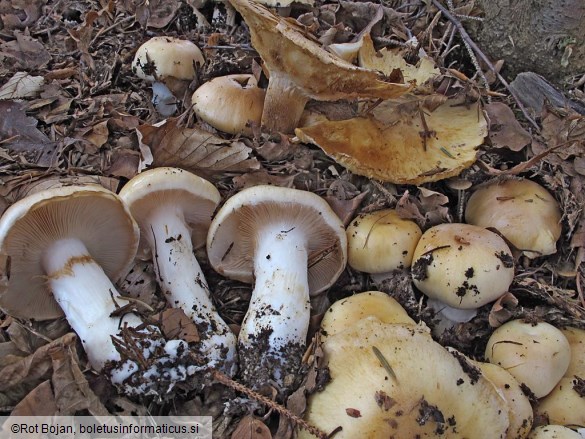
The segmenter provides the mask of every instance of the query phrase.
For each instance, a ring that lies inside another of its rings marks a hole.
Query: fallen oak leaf
[[[246,146],[243,142],[225,140],[197,127],[191,128],[179,126],[179,119],[171,118],[160,126],[150,125],[142,125],[137,128],[140,139],[140,148],[144,155],[144,149],[148,149],[153,155],[152,167],[160,167],[164,166],[177,167],[190,171],[204,178],[213,180],[219,178],[221,173],[230,172],[247,172],[260,169],[260,163],[256,158],[251,157],[252,149]]]

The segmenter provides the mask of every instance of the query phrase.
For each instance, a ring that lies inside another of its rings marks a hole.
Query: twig
[[[433,4],[444,14],[446,18],[452,22],[457,29],[462,39],[488,67],[509,92],[514,99],[518,107],[522,112],[527,121],[540,133],[540,128],[528,113],[525,107],[515,93],[510,87],[508,83],[501,75],[485,54],[481,50],[471,38],[459,20],[452,14],[441,4],[436,0],[431,0]]]
[[[307,423],[306,421],[272,400],[264,396],[233,380],[228,376],[217,370],[212,370],[213,378],[220,383],[237,391],[265,405],[290,420],[294,423],[307,431],[314,436],[320,439],[328,439],[329,435],[317,428]]]

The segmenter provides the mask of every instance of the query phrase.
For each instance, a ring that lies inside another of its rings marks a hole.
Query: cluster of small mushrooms
[[[348,266],[382,280],[398,270],[409,272],[414,285],[441,318],[441,329],[474,319],[478,309],[505,295],[514,279],[515,253],[534,258],[554,253],[561,230],[561,212],[552,194],[529,179],[496,179],[474,189],[464,212],[465,222],[440,224],[424,230],[392,208],[359,215],[346,228],[324,199],[308,191],[264,185],[244,189],[222,202],[219,191],[208,181],[181,169],[162,167],[140,172],[116,194],[97,185],[55,187],[32,194],[8,207],[0,220],[0,254],[7,263],[1,269],[6,280],[0,291],[0,307],[9,315],[41,321],[64,316],[80,338],[92,368],[108,372],[113,382],[130,395],[152,392],[155,381],[166,380],[169,386],[214,368],[258,390],[270,384],[285,396],[297,387],[307,345],[312,296],[328,289]],[[324,316],[318,336],[331,381],[308,398],[305,420],[337,438],[371,437],[564,438],[579,437],[566,426],[585,426],[585,330],[574,328],[557,329],[549,324],[510,320],[493,331],[481,363],[436,343],[425,323],[415,321],[387,294],[371,290],[334,303]],[[248,0],[231,0],[251,28],[252,42],[263,58],[269,78],[268,90],[260,89],[254,76],[246,74],[219,77],[200,85],[189,99],[198,118],[224,134],[249,135],[253,124],[297,136],[327,149],[328,128],[350,138],[355,125],[379,134],[383,123],[401,125],[401,121],[384,121],[384,113],[342,125],[302,112],[308,99],[331,100],[352,97],[393,99],[424,83],[427,77],[419,70],[404,73],[415,78],[403,84],[388,82],[382,72],[391,53],[372,55],[373,45],[366,37],[356,46],[325,49],[304,38],[296,27]],[[168,37],[155,37],[139,48],[132,66],[137,75],[152,83],[155,107],[164,118],[175,113],[205,59],[195,43]],[[157,328],[137,314],[114,286],[130,269],[136,257],[152,259],[160,289],[170,307],[181,308],[197,327],[200,342],[189,344],[182,340],[165,340]],[[249,308],[237,336],[215,310],[213,285],[208,285],[194,251],[205,245],[210,266],[226,278],[254,284]],[[442,138],[442,155],[431,158],[440,169],[429,175],[421,166],[398,178],[400,183],[421,183],[412,176],[424,174],[427,182],[457,175],[470,159],[468,149],[456,150],[454,138]],[[122,356],[117,348],[123,330],[154,336],[140,345],[149,367]],[[350,159],[343,164],[362,175],[385,176],[388,171],[365,169]],[[439,133],[454,106],[427,119]],[[485,120],[473,129],[472,152],[485,134]],[[292,76],[293,64],[308,69],[303,75]],[[535,416],[552,424],[532,429]],[[424,147],[430,154],[438,138],[428,138]],[[356,59],[372,68],[356,66],[346,60]],[[397,151],[394,160],[401,161],[405,153]]]

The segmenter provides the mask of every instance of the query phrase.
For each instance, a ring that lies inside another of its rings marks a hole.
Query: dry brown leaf
[[[247,173],[233,178],[233,181],[236,189],[242,189],[254,186],[265,184],[292,188],[294,185],[294,175],[278,175],[270,174],[264,169],[260,169],[262,170]]]
[[[260,420],[253,416],[249,415],[242,418],[238,424],[235,430],[231,435],[231,439],[272,439],[272,436],[267,426]]]
[[[449,198],[444,194],[421,187],[419,189],[418,199],[420,202],[420,206],[425,218],[425,222],[426,226],[431,226],[446,222],[450,222],[451,219],[448,206]]]
[[[57,147],[56,143],[51,141],[48,137],[36,128],[37,122],[34,118],[27,116],[18,103],[10,101],[0,101],[0,141],[3,141],[2,146],[12,152],[24,155],[28,161],[43,167],[55,166],[57,159]]]
[[[496,328],[500,326],[510,319],[514,314],[514,310],[517,306],[519,302],[517,298],[513,294],[508,292],[503,295],[493,303],[488,319],[489,323],[492,328]]]
[[[23,29],[32,25],[41,15],[42,8],[47,2],[47,0],[0,0],[0,11],[3,25],[6,30],[13,29]]]
[[[200,338],[197,328],[194,323],[185,313],[182,308],[169,308],[161,313],[162,331],[166,338],[171,339],[180,339],[189,343],[194,342],[198,342]]]
[[[140,134],[141,151],[148,148],[152,154],[154,167],[167,166],[179,167],[211,180],[217,179],[221,173],[230,172],[247,172],[260,169],[260,164],[256,158],[251,157],[252,150],[240,141],[230,141],[222,139],[208,132],[198,128],[188,128],[179,126],[177,119],[171,118],[159,127],[151,125],[142,125],[136,129]],[[145,159],[143,151],[143,160]]]
[[[104,171],[106,174],[118,177],[123,177],[129,180],[138,174],[139,165],[140,159],[139,155],[136,151],[125,148],[117,149],[112,152],[111,163]]]
[[[506,148],[516,152],[521,150],[531,143],[532,137],[520,124],[516,119],[513,112],[508,106],[503,103],[497,102],[485,105],[485,111],[487,112],[489,120],[489,131],[488,135],[492,146],[496,148]]]
[[[18,403],[11,412],[11,416],[52,416],[58,414],[58,410],[51,384],[51,383],[48,379],[37,386]]]
[[[0,100],[11,99],[17,99],[27,97],[32,97],[38,95],[40,92],[44,82],[44,78],[41,76],[32,76],[25,72],[16,72],[0,89]]]
[[[14,35],[15,39],[4,43],[0,45],[0,62],[6,62],[7,59],[13,61],[18,68],[26,70],[33,70],[43,67],[51,60],[51,56],[42,44],[38,40],[15,30]]]

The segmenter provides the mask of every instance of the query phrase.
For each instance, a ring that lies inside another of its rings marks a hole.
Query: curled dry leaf
[[[356,174],[398,184],[419,184],[436,181],[457,175],[463,170],[473,164],[476,159],[476,148],[482,143],[487,131],[487,124],[478,103],[466,105],[462,101],[449,100],[432,111],[422,109],[417,102],[411,99],[400,101],[384,101],[367,115],[343,121],[314,121],[312,125],[296,129],[295,134],[304,142],[316,144],[335,160]]]
[[[207,179],[217,179],[222,172],[247,172],[260,169],[260,164],[256,158],[251,157],[252,150],[242,142],[224,140],[208,132],[196,127],[190,128],[179,126],[177,119],[171,118],[160,126],[148,125],[142,125],[137,128],[140,140],[140,147],[144,161],[145,151],[152,154],[152,166],[157,167],[167,166],[185,169]]]
[[[511,109],[506,104],[499,102],[495,102],[484,106],[489,119],[489,138],[492,146],[496,148],[506,148],[516,152],[521,150],[531,142],[532,138],[530,134],[522,127],[515,117]]]
[[[495,328],[500,326],[507,321],[513,316],[513,310],[518,304],[518,300],[513,294],[508,292],[503,295],[498,299],[493,304],[489,314],[488,320],[491,327]]]
[[[11,99],[18,99],[26,97],[32,97],[38,95],[40,92],[44,82],[44,78],[41,76],[32,76],[27,73],[22,71],[14,74],[0,89],[0,100]]]

